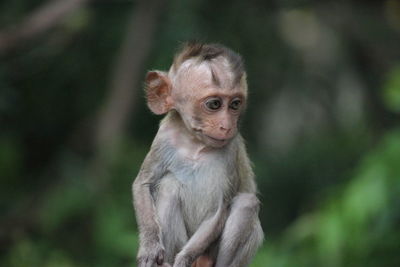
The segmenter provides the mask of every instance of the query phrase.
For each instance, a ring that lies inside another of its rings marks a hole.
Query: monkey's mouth
[[[193,130],[201,136],[205,137],[207,140],[211,141],[212,146],[218,147],[222,147],[223,146],[227,143],[229,139],[226,139],[216,138],[206,134],[200,129],[193,128]]]
[[[219,147],[226,145],[228,141],[228,139],[221,139],[217,138],[204,134],[204,135],[207,139],[211,141],[211,142],[214,146]]]
[[[214,141],[219,142],[224,142],[228,139],[221,139],[212,137],[208,135],[205,135],[206,137]]]

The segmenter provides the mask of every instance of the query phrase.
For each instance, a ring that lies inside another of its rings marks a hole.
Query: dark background
[[[297,0],[271,1],[129,0],[15,0],[0,2],[0,266],[134,266],[138,240],[131,200],[131,184],[156,132],[160,117],[151,114],[144,104],[143,79],[148,69],[168,69],[175,51],[185,40],[219,42],[242,54],[246,62],[250,94],[249,105],[241,127],[254,165],[262,204],[260,217],[267,238],[251,266],[334,266],[400,266],[400,0],[365,1],[317,1]]]

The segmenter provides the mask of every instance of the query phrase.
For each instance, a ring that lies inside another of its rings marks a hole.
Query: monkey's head
[[[168,73],[160,71],[149,71],[146,77],[146,90],[149,109],[156,114],[163,114],[175,109],[179,113],[186,127],[190,133],[207,146],[216,147],[225,146],[237,133],[238,118],[244,109],[247,96],[247,88],[246,75],[241,56],[221,45],[215,44],[186,44],[180,52],[176,55],[173,63]]]

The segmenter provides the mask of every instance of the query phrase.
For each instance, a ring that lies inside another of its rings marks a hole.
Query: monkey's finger
[[[145,267],[146,265],[146,260],[144,259],[139,259],[138,262],[138,267]]]
[[[163,266],[164,258],[164,251],[160,251],[157,256],[156,259],[157,264],[161,266],[162,264]]]
[[[138,260],[138,267],[153,267],[153,265],[154,261],[152,261],[147,257],[145,257]]]
[[[145,263],[144,267],[154,267],[155,262],[156,261],[150,258],[149,257],[146,261],[146,265]]]

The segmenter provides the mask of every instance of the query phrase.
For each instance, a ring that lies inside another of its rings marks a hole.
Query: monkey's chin
[[[229,143],[230,139],[220,139],[214,138],[208,135],[203,134],[204,138],[203,140],[206,145],[211,146],[209,147],[219,148],[223,147]]]

